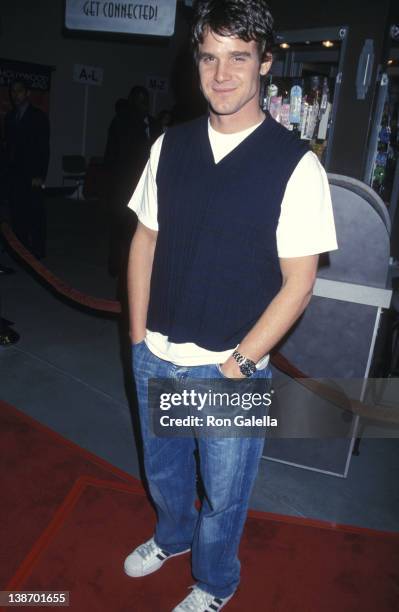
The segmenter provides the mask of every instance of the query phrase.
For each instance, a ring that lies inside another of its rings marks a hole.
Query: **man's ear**
[[[272,54],[267,54],[263,62],[261,63],[260,68],[260,75],[264,76],[269,72],[273,62],[273,59]]]

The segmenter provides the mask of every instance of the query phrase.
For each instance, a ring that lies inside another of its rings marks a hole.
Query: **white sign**
[[[73,72],[73,80],[82,84],[87,85],[94,85],[98,86],[102,85],[103,79],[103,69],[99,67],[89,66],[85,65],[75,64]]]
[[[168,93],[168,79],[163,77],[155,76],[146,76],[146,86],[148,90],[153,91],[159,93]]]
[[[65,7],[65,25],[67,29],[74,30],[96,31],[163,36],[172,36],[174,32],[176,13],[176,0],[142,0],[142,2],[110,1],[102,0],[66,0]]]

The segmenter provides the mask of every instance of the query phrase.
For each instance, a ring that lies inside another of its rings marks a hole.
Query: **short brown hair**
[[[260,60],[265,61],[270,56],[275,39],[273,26],[274,21],[268,6],[264,0],[197,0],[194,6],[194,17],[192,31],[192,42],[195,58],[198,58],[198,47],[203,41],[204,36],[209,30],[222,36],[234,36],[248,42],[253,40],[257,43]]]

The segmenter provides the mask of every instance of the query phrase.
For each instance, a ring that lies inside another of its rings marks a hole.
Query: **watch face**
[[[251,377],[255,372],[256,370],[256,366],[254,362],[250,360],[246,360],[240,367],[240,370],[243,375],[247,377]]]

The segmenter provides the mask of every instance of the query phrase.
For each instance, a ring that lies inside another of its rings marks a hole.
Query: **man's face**
[[[148,114],[149,110],[149,98],[142,92],[137,92],[132,98],[132,102],[134,106],[140,113],[144,115]]]
[[[271,65],[271,60],[263,63],[260,62],[257,45],[255,41],[246,42],[238,38],[229,36],[221,36],[209,30],[199,46],[199,72],[201,89],[211,108],[214,113],[220,115],[240,116],[240,119],[249,119],[259,112],[259,101],[260,75],[266,75]]]
[[[12,85],[11,90],[11,99],[13,104],[17,107],[21,106],[27,101],[29,97],[29,93],[23,84],[17,82]]]

